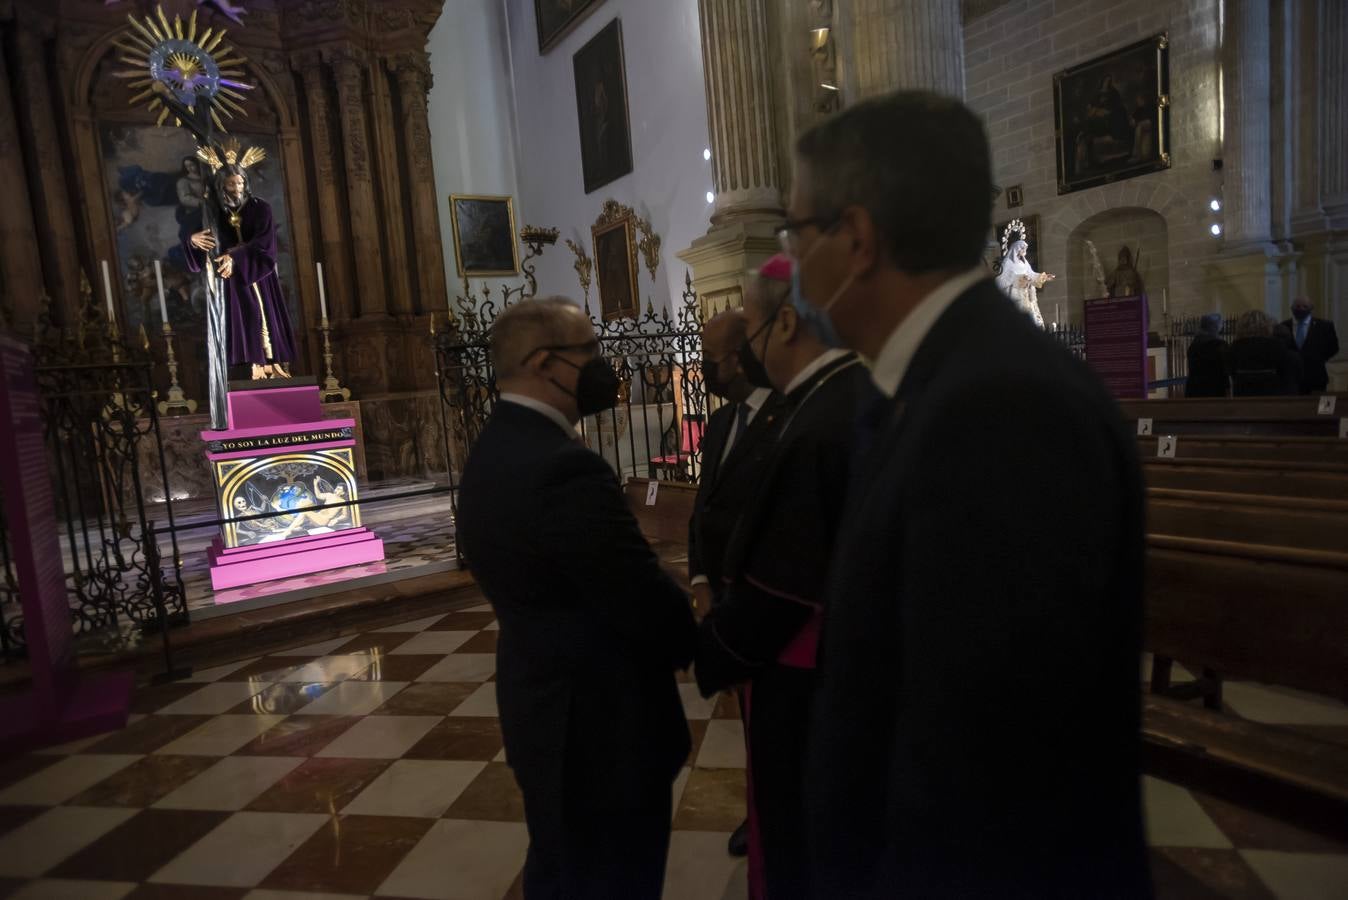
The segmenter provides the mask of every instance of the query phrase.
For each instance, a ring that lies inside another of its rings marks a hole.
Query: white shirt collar
[[[827,365],[847,355],[850,351],[844,349],[833,348],[824,351],[800,371],[789,383],[783,392],[784,395],[788,395]]]
[[[748,418],[751,420],[754,415],[759,411],[771,395],[771,389],[759,387],[754,389],[750,394],[743,402],[749,409]]]
[[[931,329],[952,303],[973,285],[989,276],[985,268],[980,266],[951,278],[926,295],[887,338],[872,366],[872,380],[886,396],[895,397],[915,353]]]
[[[534,398],[519,394],[507,392],[502,392],[499,397],[500,402],[511,403],[525,407],[543,415],[556,424],[571,438],[579,437],[576,429],[559,410],[548,404]]]

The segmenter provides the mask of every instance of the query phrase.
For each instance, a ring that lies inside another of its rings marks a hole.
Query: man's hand
[[[216,245],[214,238],[209,230],[202,230],[192,235],[190,239],[191,245],[195,248],[204,251],[214,249]]]
[[[694,609],[699,618],[704,615],[710,610],[712,602],[712,592],[708,583],[699,583],[692,585],[692,589],[694,600]]]
[[[223,279],[228,279],[233,274],[233,262],[232,257],[228,254],[224,254],[216,259],[216,273]]]

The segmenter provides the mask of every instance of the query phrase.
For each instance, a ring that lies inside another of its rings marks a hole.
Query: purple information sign
[[[1147,350],[1148,310],[1146,296],[1139,296],[1086,300],[1085,308],[1086,359],[1116,398],[1141,399],[1147,396]]]

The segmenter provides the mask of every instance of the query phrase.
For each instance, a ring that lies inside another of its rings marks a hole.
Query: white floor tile
[[[745,768],[745,748],[743,726],[739,720],[723,720],[715,719],[709,721],[695,764],[698,768]]]
[[[157,750],[155,754],[180,755],[227,756],[283,720],[286,716],[276,715],[220,715]]]
[[[422,673],[416,680],[426,682],[486,682],[496,671],[496,654],[452,653]]]
[[[1186,789],[1150,776],[1144,776],[1142,785],[1147,842],[1152,846],[1228,849],[1234,846]]]
[[[439,818],[486,766],[484,762],[470,761],[408,760],[400,759],[387,768],[341,811],[345,814],[356,814]]]
[[[229,756],[222,759],[210,768],[185,783],[154,804],[156,808],[236,811],[241,809],[305,760],[299,757]]]
[[[452,711],[451,716],[468,717],[497,717],[496,683],[485,683],[456,708]]]
[[[1287,688],[1244,682],[1226,682],[1223,686],[1223,701],[1233,711],[1243,717],[1262,724],[1348,726],[1348,705],[1333,699]]]
[[[494,762],[499,762],[503,763],[507,761],[506,753],[503,747],[496,755],[493,759]]]
[[[28,883],[9,896],[9,900],[120,900],[138,886],[132,882],[118,882],[63,879],[42,879]]]
[[[691,720],[704,719],[710,719],[715,708],[716,697],[705,698],[701,696],[695,683],[678,683],[678,688],[683,704],[686,717]]]
[[[356,635],[352,634],[321,642],[275,651],[274,656],[302,656],[319,657],[327,655],[342,645],[350,642]]]
[[[101,837],[137,813],[136,809],[77,807],[55,807],[0,837],[0,876],[23,878],[36,878]]]
[[[437,724],[444,717],[436,716],[380,716],[362,719],[315,755],[321,757],[356,758],[376,758],[395,759],[399,758]]]
[[[267,682],[250,680],[235,682],[219,682],[207,684],[200,689],[160,709],[157,714],[166,715],[184,714],[207,715],[216,715],[221,714],[246,701],[267,687]]]
[[[340,894],[256,889],[245,895],[243,900],[367,900],[366,895]]]
[[[1348,896],[1348,855],[1334,854],[1315,854],[1254,850],[1241,850],[1241,855],[1279,900],[1342,900]]]
[[[447,654],[452,653],[478,633],[474,631],[422,631],[390,651],[391,655],[424,654]]]
[[[296,714],[303,715],[367,715],[405,687],[407,682],[363,681],[345,681],[336,685],[314,700],[299,709]]]
[[[234,662],[206,669],[194,671],[192,676],[183,680],[187,682],[213,682],[256,661],[257,658],[253,658]]]
[[[0,791],[0,805],[26,805],[53,806],[64,802],[102,781],[140,759],[141,755],[117,754],[89,754],[64,758]]]
[[[460,611],[467,612],[493,612],[492,608],[489,603],[485,603],[471,607]]]
[[[484,631],[499,631],[499,622],[494,620],[483,628]]]
[[[1173,662],[1171,669],[1171,683],[1177,683],[1188,682],[1196,680],[1193,674],[1177,662]],[[1153,654],[1149,652],[1143,652],[1141,659],[1141,681],[1148,684],[1151,677],[1154,658]]]
[[[726,853],[726,844],[731,834],[727,832],[674,831],[671,837],[665,881],[664,900],[716,900],[725,896],[735,880],[747,881],[747,867],[744,860],[731,857]]]
[[[511,823],[446,819],[437,821],[413,850],[404,858],[378,890],[377,894],[434,900],[499,900],[508,890],[522,868],[528,845],[528,836],[524,823]]]
[[[433,616],[423,618],[408,622],[401,623],[377,629],[375,633],[402,633],[423,631],[443,618],[445,614],[441,613]]]
[[[373,657],[365,654],[345,654],[341,655],[321,657],[282,676],[279,681],[287,683],[322,683],[341,682],[361,675],[372,665]]]
[[[153,875],[150,882],[231,887],[252,887],[262,880],[278,865],[284,861],[306,840],[329,821],[329,816],[319,813],[237,812]]]
[[[681,768],[672,786],[672,817],[677,814],[681,799],[691,773],[691,769],[685,766]]]

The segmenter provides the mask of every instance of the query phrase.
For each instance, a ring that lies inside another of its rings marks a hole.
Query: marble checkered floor
[[[122,731],[0,763],[0,894],[18,898],[286,900],[383,897],[491,900],[519,896],[519,875],[527,845],[521,800],[502,756],[493,682],[497,630],[489,608],[477,607],[203,670],[187,681],[144,689],[137,694],[134,720]],[[1153,867],[1162,897],[1341,898],[1348,896],[1348,847],[1150,777],[1144,782]],[[745,864],[725,855],[726,837],[743,816],[744,764],[741,727],[732,701],[704,702],[687,682],[681,686],[695,741],[689,764],[678,779],[666,895],[671,900],[711,900],[745,897]],[[1348,711],[1302,698],[1292,713],[1330,728],[1348,724]],[[1257,700],[1247,693],[1242,703],[1276,708],[1277,695]]]

